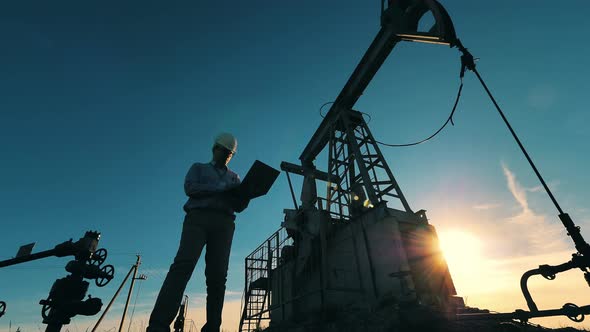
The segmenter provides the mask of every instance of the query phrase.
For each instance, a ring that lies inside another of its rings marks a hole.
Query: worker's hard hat
[[[215,138],[214,145],[218,145],[223,147],[227,149],[233,153],[235,153],[237,149],[237,141],[235,137],[231,134],[229,133],[221,133]]]

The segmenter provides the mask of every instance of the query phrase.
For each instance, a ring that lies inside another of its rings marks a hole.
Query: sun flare
[[[455,230],[445,231],[438,234],[439,240],[439,244],[445,258],[456,287],[458,291],[464,291],[471,288],[472,285],[477,282],[475,278],[484,267],[484,259],[481,250],[482,244],[480,239],[474,235],[465,231]]]

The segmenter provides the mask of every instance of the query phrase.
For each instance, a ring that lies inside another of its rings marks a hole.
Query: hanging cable
[[[371,122],[372,118],[368,113],[359,111],[359,113],[363,114],[361,115],[366,115],[368,117],[368,121],[365,122],[368,124]]]
[[[383,142],[376,140],[375,142],[383,146],[392,147],[403,147],[414,146],[426,142],[430,140],[436,136],[450,123],[454,126],[453,117],[457,108],[460,99],[463,86],[463,79],[466,69],[474,70],[475,66],[474,62],[474,58],[469,54],[464,53],[461,58],[460,85],[457,94],[452,110],[449,116],[442,126],[438,130],[428,137],[424,139],[412,143],[400,144],[391,144]],[[319,113],[322,118],[326,118],[324,114],[322,114],[322,109],[326,106],[330,104],[334,104],[334,102],[326,102],[320,106]],[[371,117],[368,113],[360,112],[362,115],[366,115],[368,118],[367,124],[371,121]],[[459,46],[459,50],[462,46],[458,40]]]
[[[322,109],[326,106],[330,104],[334,104],[333,100],[332,102],[327,102],[321,105],[319,109],[319,113],[322,118],[325,118],[325,116],[326,115],[322,114]]]
[[[443,125],[434,133],[428,137],[419,141],[411,143],[401,144],[391,144],[382,142],[375,140],[378,144],[389,147],[405,147],[418,145],[430,140],[440,133],[450,122],[454,127],[453,117],[460,99],[461,94],[463,86],[463,75],[461,75],[461,81],[456,98],[454,105],[451,112],[449,116]]]
[[[327,102],[321,105],[319,109],[319,113],[322,118],[325,118],[325,116],[326,115],[322,114],[322,109],[326,106],[330,104],[334,104],[333,100],[332,102]],[[369,124],[372,119],[372,118],[369,113],[359,111],[361,114],[368,117],[368,121],[365,122],[368,124]]]

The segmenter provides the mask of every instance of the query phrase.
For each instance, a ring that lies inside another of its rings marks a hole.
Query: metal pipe
[[[492,319],[496,320],[517,319],[523,321],[533,318],[543,317],[560,316],[574,317],[586,314],[590,314],[590,305],[580,307],[574,306],[570,304],[566,304],[563,308],[557,309],[543,310],[532,312],[521,310],[517,310],[512,313],[500,313],[462,314],[457,314],[457,320],[463,321],[464,320],[485,320]]]
[[[7,260],[1,261],[0,262],[0,268],[17,264],[30,261],[39,259],[49,257],[54,255],[56,251],[55,249],[51,249],[49,250],[48,250],[33,254],[19,257]]]
[[[522,275],[520,282],[521,289],[526,301],[528,308],[532,311],[530,312],[534,312],[538,311],[538,308],[532,298],[528,289],[527,283],[529,278],[534,275],[540,274],[540,270],[538,269],[534,269],[526,272]]]
[[[568,234],[572,239],[574,243],[575,247],[578,251],[580,253],[585,256],[585,264],[590,266],[590,246],[585,240],[581,234],[579,226],[576,226],[573,221],[567,213],[561,213],[559,217],[566,229]]]
[[[530,270],[524,273],[522,277],[521,276],[520,286],[526,301],[529,308],[532,312],[539,311],[529,292],[527,284],[528,282],[528,278],[534,275],[541,275],[547,279],[551,280],[555,279],[555,275],[557,274],[577,267],[574,258],[570,261],[556,266],[544,265],[539,266],[539,268]]]
[[[294,191],[290,177],[289,173],[288,171],[284,172],[286,173],[287,178],[290,189],[290,190],[292,197],[295,209],[298,210],[299,208],[296,199]]]
[[[94,252],[98,243],[98,239],[100,238],[100,233],[87,231],[85,235],[76,242],[73,242],[71,239],[55,246],[53,249],[48,250],[3,261],[0,261],[0,268],[21,263],[39,259],[49,257],[51,256],[62,257],[73,255],[77,255],[80,253],[88,251],[92,254]]]

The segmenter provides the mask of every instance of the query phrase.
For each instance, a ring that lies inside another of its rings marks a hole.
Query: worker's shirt
[[[222,168],[217,168],[212,161],[209,163],[194,163],[189,170],[185,178],[184,186],[185,194],[190,197],[184,206],[184,210],[187,211],[194,209],[207,209],[220,211],[228,214],[233,215],[234,211],[229,201],[220,194],[223,192],[240,184],[240,179],[238,175],[225,166]]]

